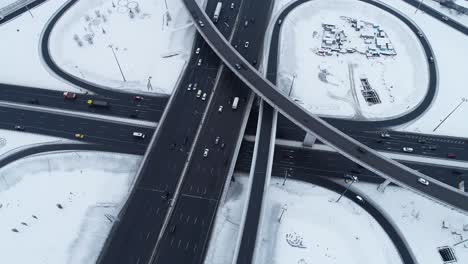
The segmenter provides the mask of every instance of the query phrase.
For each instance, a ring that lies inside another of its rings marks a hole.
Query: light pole
[[[114,50],[112,45],[107,46],[112,50],[113,55],[117,64],[121,74],[124,82],[126,82],[126,79],[124,75],[121,67],[117,57]]]
[[[355,176],[351,176],[351,181],[346,188],[341,194],[336,201],[337,204],[343,195],[344,195],[354,182],[358,181],[358,178]]]
[[[287,209],[287,205],[285,203],[282,208],[281,214],[280,215],[278,219],[278,222],[281,222],[282,217],[284,213]]]
[[[289,90],[288,96],[289,98],[292,91],[295,79],[297,76],[297,75],[298,74],[294,73],[292,82]]]
[[[419,9],[421,5],[424,0],[420,0],[419,4],[416,9],[415,12],[416,14]]]
[[[28,5],[25,6],[25,7],[31,16],[33,19],[34,17],[32,13],[28,7]]]

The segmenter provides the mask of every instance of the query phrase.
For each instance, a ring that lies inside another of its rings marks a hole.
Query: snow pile
[[[261,238],[261,244],[259,250],[260,255],[256,264],[267,263],[271,264],[278,263],[325,263],[402,263],[391,241],[375,220],[356,204],[346,198],[342,198],[339,203],[333,202],[338,198],[338,194],[313,185],[289,180],[282,186],[282,178],[273,178],[269,190],[266,203],[266,217],[262,227],[262,232],[265,236]],[[237,237],[243,201],[248,181],[247,177],[236,177],[236,183],[230,185],[230,192],[235,194],[223,205],[214,230],[209,253],[205,263],[209,264],[214,263],[220,264],[231,263],[234,245],[233,238]],[[242,193],[238,193],[240,188]]]
[[[415,256],[419,263],[432,264],[437,264],[442,263],[438,248],[448,246],[453,249],[459,263],[468,263],[468,216],[448,208],[423,197],[401,188],[391,186],[387,187],[384,193],[377,191],[376,185],[364,183],[358,183],[353,186],[367,194],[370,197],[392,218],[404,235]],[[466,242],[459,243],[466,240]]]
[[[119,1],[105,0],[97,1],[78,1],[57,23],[51,35],[50,46],[52,56],[56,63],[70,73],[78,77],[97,84],[116,89],[135,90],[156,93],[171,93],[183,69],[190,52],[195,32],[182,1],[121,0]]]
[[[128,194],[128,190],[141,159],[132,155],[105,154],[94,152],[72,152],[37,156],[18,161],[0,170],[0,242],[2,246],[2,263],[46,263],[50,264],[75,263],[94,263],[106,238],[115,218]]]
[[[289,90],[292,86],[291,97],[295,98],[313,113],[325,116],[333,116],[357,119],[378,120],[399,116],[415,108],[425,96],[428,86],[428,71],[427,62],[417,36],[399,19],[376,7],[359,1],[339,0],[314,0],[301,5],[292,11],[283,22],[280,49],[280,62],[278,76],[280,89]],[[396,52],[395,56],[366,57],[366,48],[372,44],[365,44],[362,37],[364,29],[359,31],[350,23],[349,18],[372,23],[374,28],[379,28],[384,31]],[[345,45],[356,49],[347,53],[345,49],[322,56],[318,54],[323,43],[325,33],[322,26],[323,23],[332,24],[338,32],[342,30],[346,36]],[[361,92],[364,88],[362,79],[369,82],[371,88],[377,93],[381,103],[368,104]]]
[[[61,82],[51,75],[44,67],[42,59],[39,55],[39,41],[41,33],[48,20],[52,15],[66,0],[55,0],[53,1],[47,1],[32,10],[33,17],[27,12],[11,21],[0,26],[0,33],[3,41],[0,41],[0,77],[0,83],[7,83],[58,90],[74,90]]]

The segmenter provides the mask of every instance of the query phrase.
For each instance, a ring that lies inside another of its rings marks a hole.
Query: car
[[[201,53],[200,52],[200,48],[198,47],[195,52],[197,54]]]
[[[418,33],[419,37],[423,37],[423,35],[421,31],[418,31]]]
[[[66,91],[66,92],[63,93],[64,99],[73,100],[75,100],[77,97],[76,93]]]
[[[142,96],[133,96],[133,100],[138,102],[144,99]]]
[[[356,176],[349,174],[345,174],[344,177],[346,183],[350,183],[352,181],[356,182],[357,180],[358,182],[358,178]]]
[[[249,41],[246,41],[244,45],[244,48],[248,48],[249,46]]]
[[[255,58],[252,62],[252,65],[255,65],[253,66],[257,65],[257,60]]]
[[[202,62],[202,59],[199,59],[197,63],[197,66],[201,66]]]
[[[139,132],[138,132],[133,132],[133,137],[143,139],[147,136],[143,133]]]
[[[193,90],[197,90],[198,84],[199,83],[194,83],[192,91]]]
[[[207,148],[205,148],[203,155],[203,157],[207,157],[209,152],[209,149]]]
[[[196,98],[200,98],[202,93],[201,89],[200,91],[199,89],[196,95]]]
[[[130,114],[130,117],[133,118],[138,118],[139,116],[139,110],[136,110]]]
[[[282,19],[279,19],[278,21],[278,25],[281,25],[282,23]]]
[[[20,125],[15,125],[14,128],[15,130],[20,131],[24,131],[25,130],[24,126]]]
[[[454,169],[452,170],[452,174],[459,175],[463,174],[462,173],[461,171]]]
[[[235,66],[237,70],[241,70],[241,68],[240,64],[235,64]]]
[[[427,181],[427,180],[423,178],[419,178],[418,181],[420,183],[427,186],[429,185],[429,181]]]
[[[429,150],[435,151],[436,149],[437,151],[437,146],[431,145],[430,147],[429,145]]]
[[[407,153],[411,153],[415,150],[413,148],[409,147],[403,147],[403,151]]]
[[[361,196],[357,195],[356,196],[356,200],[357,200],[362,203],[364,203],[364,200]]]
[[[220,147],[221,147],[222,150],[225,146],[225,143],[222,143]]]
[[[28,103],[33,104],[39,104],[39,100],[37,99],[30,99],[28,102]]]
[[[453,153],[447,153],[447,157],[453,159],[457,158],[455,157],[457,156]]]
[[[234,9],[235,5],[235,3],[231,3],[230,8],[233,9]]]
[[[442,18],[444,21],[448,21],[450,19],[446,16],[442,16]]]
[[[244,27],[248,27],[249,23],[249,20],[245,20],[244,25]]]
[[[388,133],[383,133],[379,136],[382,138],[390,138],[390,134]]]
[[[189,83],[187,89],[188,90],[190,91],[192,88],[193,84],[191,83]]]
[[[219,105],[218,112],[222,112],[223,110],[223,106],[221,105],[220,107]]]
[[[201,27],[204,27],[204,25],[203,21],[199,20],[198,22]]]
[[[206,98],[207,94],[205,93],[204,92],[201,99],[204,101],[206,100]]]
[[[367,152],[364,148],[360,147],[357,148],[358,152],[363,153],[363,154]]]
[[[424,139],[418,139],[418,143],[423,144],[427,143],[428,142]]]
[[[376,139],[376,143],[382,143],[384,141],[381,139]]]
[[[215,139],[215,143],[216,145],[219,144],[220,138],[218,135]]]
[[[429,59],[429,62],[432,62],[430,63],[434,62],[434,58],[431,56],[427,59]]]
[[[79,139],[83,139],[84,138],[84,134],[76,133],[75,136],[75,138]]]

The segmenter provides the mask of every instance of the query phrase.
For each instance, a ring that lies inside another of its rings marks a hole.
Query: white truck
[[[213,17],[213,22],[216,23],[218,22],[219,17],[222,7],[222,2],[218,2],[216,6],[216,7]]]
[[[235,110],[237,109],[239,101],[239,97],[235,97],[232,104],[232,109]]]

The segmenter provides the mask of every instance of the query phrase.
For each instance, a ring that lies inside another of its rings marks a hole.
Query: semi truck
[[[109,107],[109,103],[105,101],[100,100],[96,100],[90,99],[86,101],[89,106],[102,107]]]
[[[213,22],[216,23],[218,22],[219,17],[222,7],[222,2],[218,2],[213,16]]]

